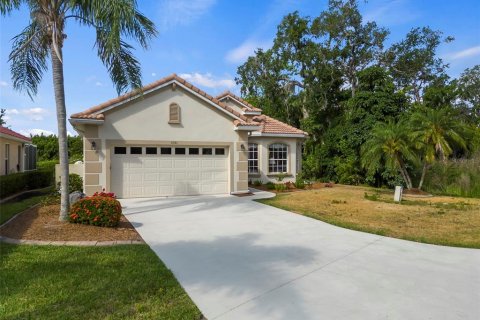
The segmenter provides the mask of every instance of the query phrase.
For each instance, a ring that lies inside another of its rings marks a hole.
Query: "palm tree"
[[[408,127],[403,121],[395,122],[390,121],[386,123],[380,122],[374,126],[370,139],[365,142],[361,148],[361,163],[363,167],[371,171],[376,171],[383,162],[387,168],[400,171],[400,172],[408,190],[412,188],[412,182],[406,166],[406,161],[417,162],[417,157],[413,149],[408,132]]]
[[[425,107],[412,114],[411,121],[411,125],[414,130],[412,134],[421,144],[423,163],[422,174],[419,182],[418,189],[422,188],[426,173],[429,167],[437,157],[444,161],[452,154],[451,142],[455,143],[466,149],[466,143],[460,133],[466,130],[465,125],[454,116],[449,108],[437,108],[437,109]]]
[[[61,170],[61,201],[60,220],[65,220],[67,216],[69,207],[68,188],[68,160],[65,100],[62,47],[66,36],[65,31],[66,21],[73,20],[84,26],[93,27],[96,31],[96,40],[95,44],[99,58],[106,67],[119,95],[128,88],[136,89],[141,88],[141,72],[139,63],[132,54],[133,47],[125,41],[126,37],[139,43],[144,49],[148,48],[148,43],[157,33],[154,23],[138,11],[135,0],[0,0],[0,14],[5,16],[24,5],[29,9],[31,17],[30,24],[19,34],[13,38],[13,45],[9,58],[14,89],[27,92],[31,99],[37,92],[38,85],[41,81],[43,74],[47,69],[47,58],[51,59],[52,72],[57,115],[59,146],[59,154]]]

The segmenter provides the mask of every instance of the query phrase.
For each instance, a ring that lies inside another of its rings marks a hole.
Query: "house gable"
[[[153,92],[144,94],[142,98],[135,99],[110,109],[101,111],[105,119],[103,125],[99,126],[99,133],[102,138],[113,140],[189,141],[233,141],[237,139],[237,134],[234,130],[234,121],[241,121],[234,115],[216,107],[182,86],[171,84],[158,89]],[[178,123],[170,122],[170,111],[172,105],[178,105],[180,114]]]

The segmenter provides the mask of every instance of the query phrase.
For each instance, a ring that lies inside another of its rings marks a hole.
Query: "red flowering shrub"
[[[116,227],[121,219],[122,209],[120,202],[113,197],[109,196],[103,196],[96,195],[84,198],[74,203],[70,209],[69,220],[70,222],[75,223],[88,224],[97,226]]]
[[[108,192],[96,192],[92,195],[95,197],[95,196],[106,197],[116,198],[115,194],[111,192],[107,193]]]

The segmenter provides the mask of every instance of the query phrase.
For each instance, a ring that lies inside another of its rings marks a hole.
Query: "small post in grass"
[[[401,186],[397,186],[395,187],[394,198],[394,202],[396,202],[400,203],[402,199],[403,189],[403,187]]]

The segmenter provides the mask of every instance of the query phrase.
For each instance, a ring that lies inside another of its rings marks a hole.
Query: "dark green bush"
[[[82,177],[77,174],[69,174],[69,193],[76,191],[78,191],[83,192],[83,181]]]
[[[278,192],[284,192],[287,188],[287,186],[283,183],[278,183],[274,185],[275,190]]]
[[[256,180],[252,183],[254,184],[252,185],[257,187],[262,185],[262,181],[260,180]]]
[[[272,182],[267,182],[265,185],[268,190],[274,190],[275,188],[275,184]]]
[[[113,197],[97,196],[92,196],[81,199],[72,205],[69,216],[69,221],[73,223],[78,223],[98,226],[113,227],[117,226],[121,218],[122,210],[120,202]]]
[[[44,169],[53,170],[55,169],[55,165],[59,162],[56,160],[47,160],[45,161],[38,161],[37,164],[37,169],[41,170]]]
[[[300,174],[299,173],[296,177],[295,183],[294,184],[295,188],[300,189],[304,189],[305,187],[305,182],[302,175]]]
[[[54,185],[54,174],[53,170],[41,169],[43,170],[39,170],[26,172],[17,173],[1,176],[0,177],[0,197],[3,198],[13,194],[28,190],[38,189]]]

